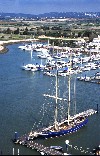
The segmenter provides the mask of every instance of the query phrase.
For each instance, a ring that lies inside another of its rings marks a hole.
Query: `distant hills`
[[[36,15],[32,14],[15,13],[5,13],[1,12],[0,15],[0,19],[4,20],[5,19],[19,18],[30,19],[34,19],[49,18],[58,18],[56,19],[61,18],[80,18],[78,19],[85,18],[100,18],[100,12],[53,12],[41,14]]]

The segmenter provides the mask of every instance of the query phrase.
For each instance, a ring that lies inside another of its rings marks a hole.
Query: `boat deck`
[[[75,115],[74,118],[77,118],[75,117],[83,115],[86,116],[90,116],[98,112],[96,111],[98,110],[90,109],[88,110],[87,110]]]
[[[98,112],[98,111],[93,109],[89,109],[89,110],[84,111],[73,116],[70,116],[70,121],[71,121],[76,118],[80,116],[87,116],[87,117],[92,115]],[[65,121],[62,121],[59,125],[63,124],[64,122],[68,122],[68,120],[63,120]]]

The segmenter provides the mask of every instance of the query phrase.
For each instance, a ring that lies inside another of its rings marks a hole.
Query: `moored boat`
[[[60,150],[62,151],[63,150],[62,146],[50,146],[51,149]]]
[[[28,64],[24,65],[21,67],[23,70],[32,71],[33,71],[33,72],[38,70],[36,66],[33,64]]]

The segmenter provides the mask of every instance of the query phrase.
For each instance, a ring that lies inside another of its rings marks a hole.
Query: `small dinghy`
[[[63,150],[64,149],[60,146],[50,146],[51,149],[59,150]]]

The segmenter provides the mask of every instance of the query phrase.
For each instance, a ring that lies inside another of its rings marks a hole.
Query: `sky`
[[[100,12],[100,0],[0,0],[0,12],[9,13],[18,13],[33,14],[37,15],[39,14],[53,12]]]

